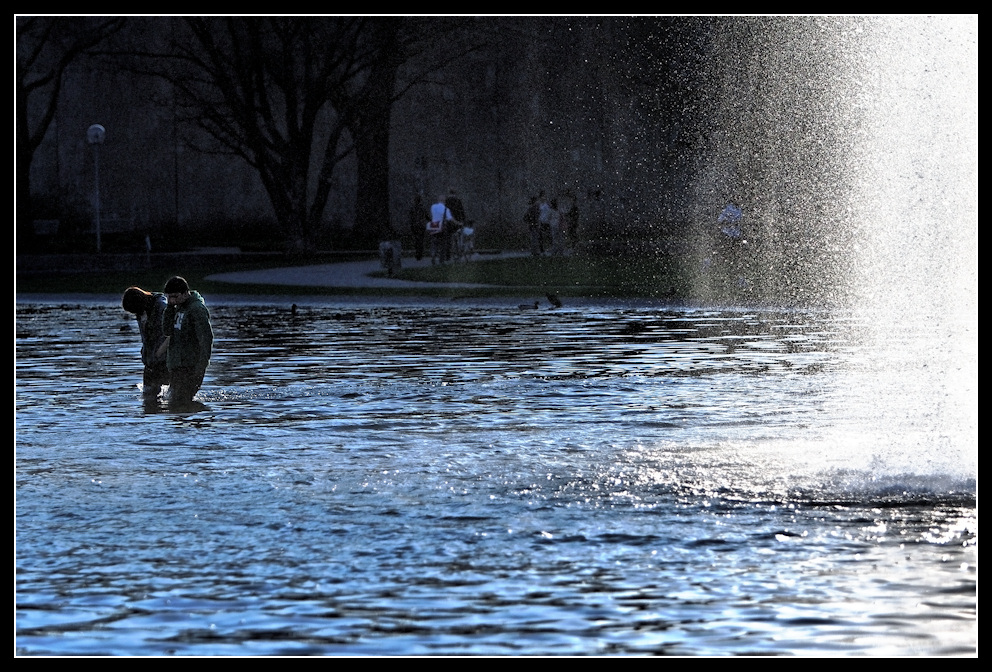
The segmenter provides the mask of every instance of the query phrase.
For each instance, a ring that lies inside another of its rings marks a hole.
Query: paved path
[[[372,273],[381,272],[382,268],[378,260],[343,262],[315,265],[220,273],[207,276],[209,280],[229,283],[319,287],[332,288],[397,288],[438,287],[440,283],[409,281],[385,277],[370,277]],[[405,269],[432,265],[429,257],[418,261],[411,257],[403,257],[402,264]],[[475,259],[489,259],[527,256],[526,252],[502,252],[495,255],[475,255]],[[490,286],[476,283],[445,283],[445,287],[474,288]],[[472,263],[468,262],[448,262],[453,263]]]

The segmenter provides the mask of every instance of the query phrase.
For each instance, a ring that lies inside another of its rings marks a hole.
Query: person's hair
[[[164,293],[169,294],[179,293],[180,294],[185,293],[189,291],[189,286],[186,280],[179,276],[174,276],[167,281],[164,288]]]
[[[122,308],[127,312],[138,315],[146,311],[149,299],[153,294],[133,285],[125,291],[122,298]]]

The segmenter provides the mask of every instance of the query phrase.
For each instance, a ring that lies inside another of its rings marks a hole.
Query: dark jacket
[[[460,224],[466,224],[466,215],[463,203],[458,197],[449,195],[446,199],[446,204],[451,213],[452,218]]]
[[[523,222],[533,229],[538,226],[539,220],[540,202],[535,200],[528,207],[523,217]]]
[[[164,314],[167,308],[167,297],[161,293],[154,293],[151,307],[145,312],[136,316],[142,341],[141,354],[142,363],[146,366],[165,366],[166,354],[156,358],[155,354],[164,340],[163,326]]]
[[[171,337],[167,357],[167,366],[170,371],[181,368],[192,368],[199,371],[205,370],[210,360],[213,336],[208,310],[201,295],[197,291],[192,291],[189,299],[180,306],[170,306],[166,309],[164,317],[164,334]]]

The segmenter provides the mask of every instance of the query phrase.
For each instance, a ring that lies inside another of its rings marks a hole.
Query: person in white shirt
[[[430,240],[430,247],[432,263],[443,262],[447,260],[449,255],[448,245],[450,241],[450,233],[446,233],[453,225],[455,221],[450,210],[447,206],[445,200],[445,195],[441,194],[430,209],[431,219],[427,226],[427,230]]]

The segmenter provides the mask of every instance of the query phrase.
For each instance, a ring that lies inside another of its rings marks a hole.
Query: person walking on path
[[[200,388],[211,356],[213,336],[209,313],[202,297],[198,292],[190,290],[187,281],[178,275],[166,282],[164,289],[168,302],[162,325],[167,340],[163,347],[167,354],[166,361],[170,376],[170,405],[179,408],[191,406],[193,397]]]
[[[573,250],[577,249],[579,240],[578,234],[579,224],[579,209],[573,198],[572,205],[564,215],[564,219],[567,236],[568,246]]]
[[[563,256],[566,252],[565,239],[561,214],[558,208],[558,203],[557,199],[552,199],[550,203],[550,211],[548,217],[551,244],[550,251],[553,256]]]
[[[450,242],[450,231],[456,225],[451,211],[446,204],[446,198],[443,194],[438,196],[438,201],[431,206],[430,213],[431,217],[426,229],[430,237],[430,245],[432,264],[438,261],[444,262],[448,260],[450,253],[448,246]]]
[[[443,256],[445,261],[450,260],[452,253],[457,232],[467,221],[466,215],[463,203],[456,193],[454,189],[449,189],[448,195],[445,199],[445,203],[451,215],[451,221],[446,221],[442,233],[445,238],[443,242],[444,248]]]
[[[540,195],[539,214],[538,218],[539,224],[538,230],[539,235],[538,246],[541,255],[545,250],[545,239],[550,245],[552,232],[551,229],[551,223],[554,208],[544,195],[543,190]]]
[[[523,221],[527,225],[530,238],[532,256],[540,256],[541,252],[540,245],[539,218],[540,204],[539,196],[532,196],[523,217]]]
[[[164,350],[160,351],[165,341],[163,330],[163,320],[167,305],[166,294],[149,292],[133,285],[125,291],[122,298],[122,308],[135,316],[141,337],[141,359],[144,366],[142,385],[143,396],[147,401],[156,400],[163,386],[169,384],[170,378],[166,362],[166,354]]]

